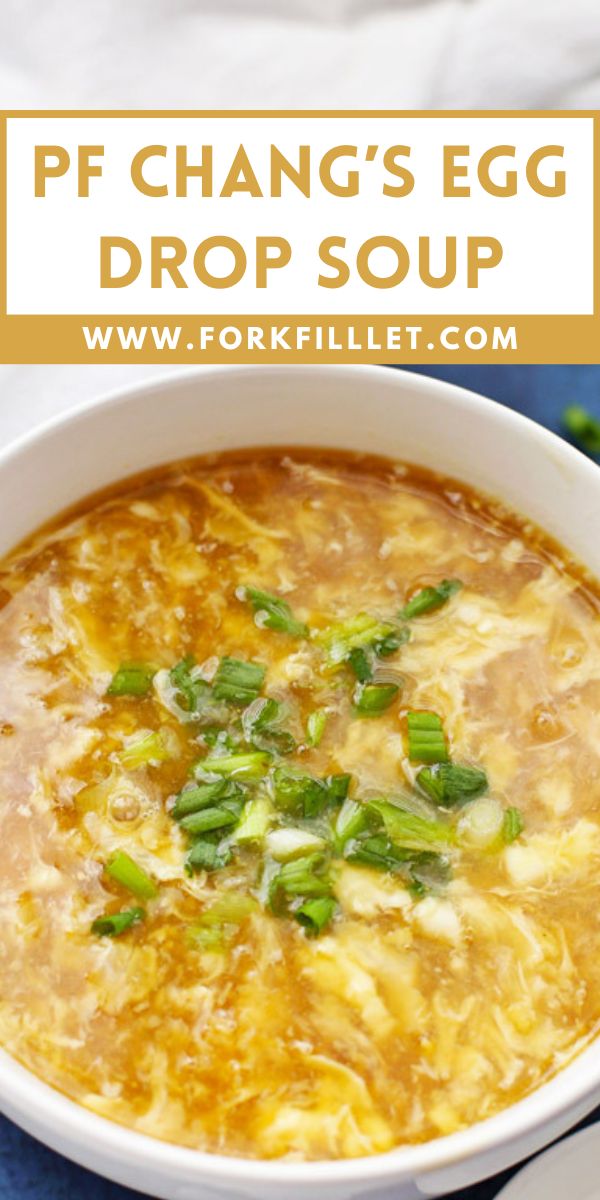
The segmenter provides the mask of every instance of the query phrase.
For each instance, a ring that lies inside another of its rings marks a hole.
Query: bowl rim
[[[142,1170],[207,1181],[248,1188],[254,1185],[363,1184],[428,1175],[523,1140],[527,1135],[576,1109],[600,1084],[600,1039],[592,1039],[550,1079],[498,1113],[462,1130],[421,1143],[401,1145],[382,1153],[354,1158],[297,1162],[284,1159],[251,1159],[212,1153],[167,1142],[118,1123],[79,1104],[51,1086],[0,1047],[0,1111],[6,1106],[7,1115],[49,1144],[69,1143],[68,1156],[87,1165],[89,1158],[74,1149],[83,1145],[100,1161],[135,1164]],[[560,437],[533,420],[485,396],[436,378],[386,366],[354,364],[227,365],[175,371],[113,388],[48,419],[9,442],[0,452],[0,471],[33,446],[74,425],[83,424],[101,408],[108,414],[138,397],[187,386],[196,379],[204,388],[216,377],[267,374],[295,378],[307,376],[365,377],[377,382],[385,370],[389,384],[395,376],[399,387],[409,385],[413,391],[445,397],[464,411],[485,411],[492,434],[494,425],[503,424],[561,460],[600,491],[600,473],[597,465]]]

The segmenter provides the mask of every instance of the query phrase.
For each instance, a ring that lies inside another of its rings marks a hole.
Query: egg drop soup
[[[89,1110],[146,1134],[191,1148],[251,1158],[331,1159],[375,1154],[463,1129],[518,1100],[556,1072],[594,1038],[600,1014],[600,618],[594,583],[536,528],[462,485],[392,461],[339,452],[270,448],[202,458],[139,477],[88,500],[19,546],[0,568],[0,1042],[21,1064]]]

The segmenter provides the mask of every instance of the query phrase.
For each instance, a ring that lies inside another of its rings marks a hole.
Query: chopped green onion
[[[347,861],[403,876],[411,891],[420,896],[429,890],[435,890],[449,879],[450,869],[447,859],[437,853],[430,851],[416,851],[396,846],[390,838],[381,835],[349,843],[345,856]]]
[[[433,845],[450,845],[454,840],[453,828],[438,820],[429,820],[388,801],[375,799],[367,801],[367,809],[381,820],[389,837],[403,848],[414,850],[427,850]]]
[[[399,691],[399,686],[395,684],[375,683],[359,683],[354,692],[353,698],[355,710],[359,715],[372,717],[377,716],[391,706]]]
[[[477,768],[460,766],[450,763],[441,762],[431,767],[424,768],[418,772],[416,780],[421,789],[437,804],[447,807],[460,805],[480,795],[487,790],[488,782],[485,772]]]
[[[332,919],[337,907],[336,901],[330,897],[324,896],[307,900],[294,912],[294,917],[305,929],[307,936],[313,937],[319,935]]]
[[[443,579],[439,585],[422,588],[409,600],[400,613],[400,617],[405,620],[409,620],[440,608],[453,595],[463,586],[461,581],[457,579]]]
[[[253,780],[261,778],[267,771],[271,761],[271,756],[265,752],[257,751],[252,753],[243,753],[219,756],[219,755],[210,756],[197,763],[194,768],[194,775],[202,777],[215,774],[241,780]]]
[[[339,666],[348,660],[352,651],[356,649],[373,647],[377,644],[386,644],[387,639],[398,635],[397,627],[392,623],[380,621],[366,613],[359,613],[358,615],[324,629],[316,635],[315,639],[325,650],[329,667]]]
[[[493,849],[497,848],[503,833],[505,813],[499,801],[492,797],[483,796],[469,803],[463,810],[457,826],[459,839],[463,844],[481,849]]]
[[[193,845],[186,858],[186,870],[190,873],[203,870],[210,871],[221,869],[228,864],[232,857],[231,852],[227,847],[219,847],[213,842],[206,840],[198,840]]]
[[[268,796],[259,795],[249,800],[246,804],[239,823],[234,833],[235,842],[242,844],[247,842],[262,841],[268,832],[272,819],[272,808]]]
[[[246,707],[257,698],[264,682],[266,668],[260,664],[253,662],[248,662],[229,657],[223,657],[220,661],[213,683],[212,691],[215,699]]]
[[[409,749],[409,757],[412,762],[438,763],[448,761],[448,751],[441,718],[436,713],[420,711],[412,711],[407,714]]]
[[[315,710],[309,714],[307,721],[307,731],[306,744],[311,748],[315,748],[319,746],[323,736],[327,720],[328,713],[326,709],[323,708]]]
[[[198,922],[206,926],[224,924],[239,925],[258,909],[257,901],[252,897],[239,892],[231,891],[223,891],[208,908],[203,911]]]
[[[258,749],[283,754],[291,753],[296,747],[296,741],[290,732],[279,727],[287,714],[286,706],[272,698],[258,698],[246,708],[242,716],[242,726],[246,740]]]
[[[562,423],[565,430],[568,434],[586,454],[595,455],[600,454],[600,421],[585,408],[576,404],[565,408],[562,414]]]
[[[370,681],[373,676],[373,669],[372,658],[363,647],[357,647],[350,651],[347,661],[360,684]]]
[[[410,849],[395,846],[391,839],[383,835],[375,835],[359,841],[349,841],[345,854],[347,861],[371,866],[377,869],[395,872],[412,859],[415,852]]]
[[[180,827],[191,836],[196,836],[232,825],[236,824],[239,816],[236,812],[224,807],[208,807],[184,817],[180,820]]]
[[[190,939],[198,949],[207,953],[221,953],[225,950],[231,929],[226,930],[225,926],[216,924],[205,926],[200,921],[187,928],[187,932]]]
[[[193,656],[189,655],[176,664],[169,672],[169,680],[177,695],[177,699],[180,706],[186,712],[190,714],[198,714],[212,699],[212,691],[209,683],[200,675],[198,667]]]
[[[113,677],[106,694],[112,696],[133,696],[140,697],[148,694],[157,668],[148,664],[131,662],[127,662],[120,665]]]
[[[515,807],[509,807],[504,814],[502,830],[502,835],[505,842],[509,844],[515,840],[520,835],[524,828],[524,821],[521,813],[519,809]]]
[[[283,811],[310,818],[319,814],[327,804],[328,796],[327,785],[320,780],[285,767],[278,767],[273,773],[273,782],[274,798],[276,806]]]
[[[268,851],[276,861],[283,862],[318,851],[322,851],[325,847],[324,839],[309,831],[295,827],[283,827],[271,831],[266,838],[266,847]]]
[[[227,798],[239,797],[243,794],[241,786],[227,779],[222,779],[215,782],[188,786],[181,791],[170,814],[177,820],[206,808],[215,801]]]
[[[129,743],[119,752],[118,756],[121,763],[126,769],[134,770],[146,765],[156,765],[169,760],[172,756],[170,752],[165,745],[160,732],[149,732],[138,737]]]
[[[406,625],[396,629],[393,633],[389,634],[381,640],[373,643],[373,649],[378,657],[387,657],[409,641],[411,635],[409,627]]]
[[[257,908],[257,902],[252,897],[236,892],[226,892],[217,898],[208,908],[203,911],[198,920],[188,930],[188,934],[202,950],[219,952],[225,949],[239,927]]]
[[[279,905],[279,896],[282,891],[289,896],[300,896],[305,898],[330,895],[330,886],[328,878],[322,874],[317,873],[322,871],[326,861],[322,853],[316,852],[284,863],[271,882],[269,890],[269,895],[271,906],[277,909]]]
[[[328,776],[325,780],[329,801],[335,805],[341,805],[346,799],[352,778],[347,772]]]
[[[91,930],[95,935],[112,937],[119,936],[134,925],[144,920],[146,914],[142,908],[137,907],[127,910],[123,910],[117,913],[104,915],[94,920],[91,926]]]
[[[256,617],[256,624],[261,628],[266,628],[298,637],[307,637],[309,632],[308,626],[295,618],[288,602],[273,594],[251,587],[246,586],[237,589],[236,594],[239,600],[250,602]]]
[[[158,888],[148,874],[124,851],[117,851],[107,863],[105,869],[110,878],[131,892],[139,898],[147,900],[154,898],[158,895]]]
[[[368,810],[364,804],[347,797],[344,802],[338,814],[335,826],[335,835],[337,847],[341,850],[349,840],[357,838],[367,827],[369,817]]]

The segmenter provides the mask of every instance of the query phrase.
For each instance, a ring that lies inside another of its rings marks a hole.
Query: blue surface
[[[600,366],[459,366],[431,368],[415,368],[418,372],[442,378],[494,398],[558,431],[561,412],[565,405],[574,401],[585,404],[600,418]],[[86,1200],[135,1200],[140,1195],[84,1171],[43,1147],[0,1116],[0,1200],[77,1200],[85,1195]],[[491,1200],[511,1172],[459,1193],[463,1200]],[[592,1119],[600,1119],[600,1111]]]

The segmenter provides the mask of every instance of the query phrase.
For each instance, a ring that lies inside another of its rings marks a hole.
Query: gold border
[[[0,363],[157,362],[191,363],[341,361],[447,363],[526,362],[539,363],[600,362],[600,111],[591,109],[518,110],[508,109],[447,110],[311,109],[251,109],[247,110],[141,109],[32,109],[28,110],[0,110]],[[7,315],[8,223],[7,200],[7,142],[9,118],[65,118],[299,118],[444,118],[591,119],[593,124],[593,314],[539,316],[508,314],[499,316],[455,315],[363,316],[271,315],[259,314],[235,316],[143,315]],[[190,331],[205,323],[219,329],[227,325],[238,325],[242,330],[250,325],[334,326],[341,331],[350,327],[385,329],[388,325],[401,324],[422,325],[435,338],[440,327],[452,325],[516,325],[518,330],[518,349],[500,351],[446,350],[407,352],[343,352],[277,351],[226,351],[213,348],[210,352],[131,350],[90,351],[84,346],[82,325],[180,325]]]

